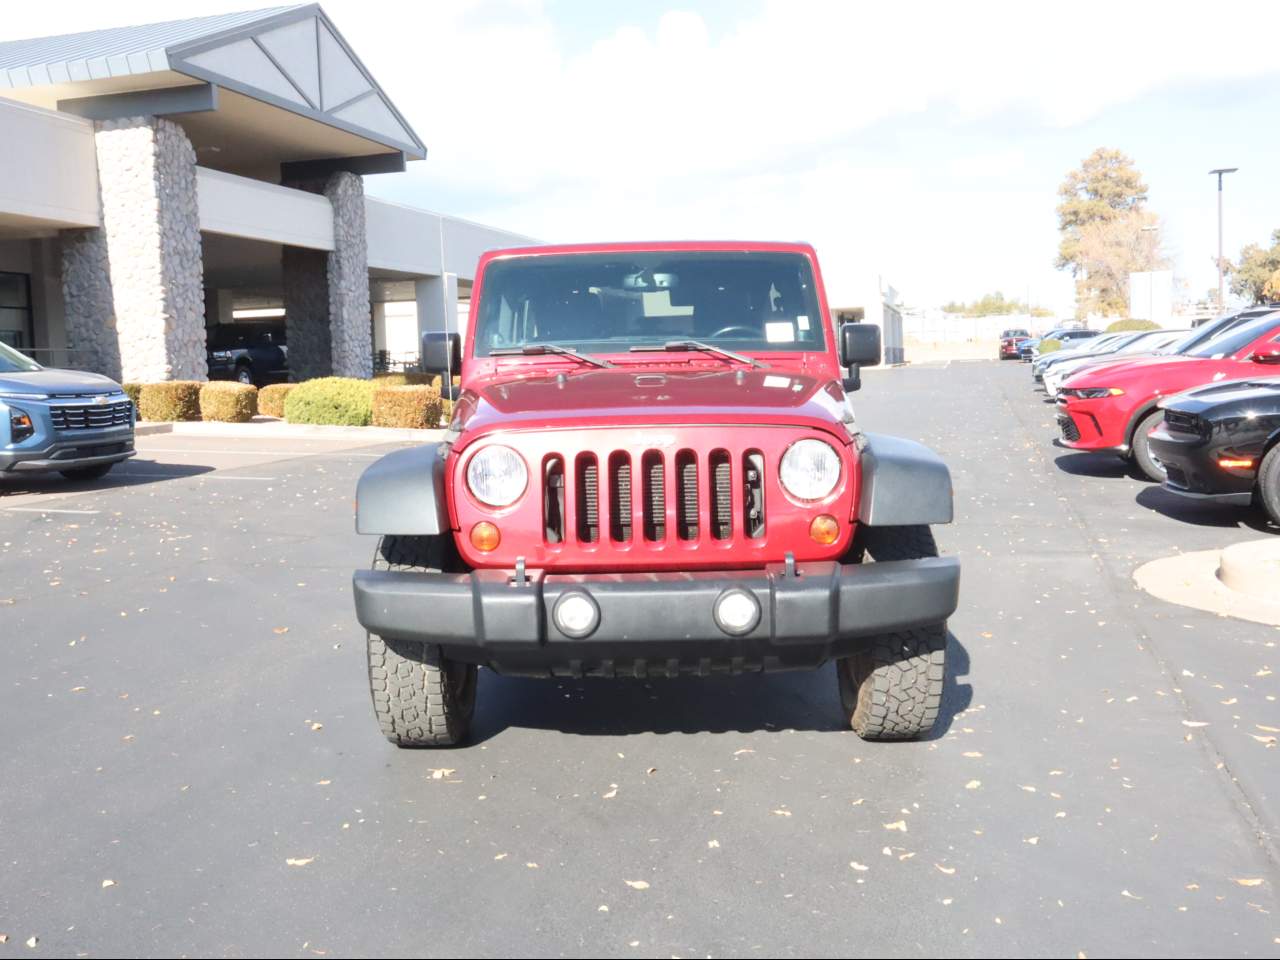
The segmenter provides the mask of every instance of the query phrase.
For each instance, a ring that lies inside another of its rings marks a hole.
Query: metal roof
[[[42,38],[0,42],[0,90],[73,83],[172,71],[231,90],[397,149],[410,158],[424,158],[427,149],[316,3],[309,3]]]
[[[166,49],[241,27],[304,6],[296,4],[285,6],[141,25],[105,29],[65,35],[0,42],[0,88],[13,88],[72,82],[170,70]]]

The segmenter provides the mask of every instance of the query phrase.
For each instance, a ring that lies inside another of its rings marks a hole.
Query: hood
[[[42,369],[37,371],[25,372],[0,373],[0,393],[29,393],[91,395],[121,392],[122,388],[116,382],[105,376],[88,372],[58,369]]]
[[[1154,355],[1134,358],[1115,358],[1113,362],[1104,363],[1094,367],[1092,366],[1074,375],[1071,379],[1080,378],[1082,382],[1075,386],[1108,386],[1097,378],[1106,377],[1127,376],[1154,367],[1168,365],[1168,369],[1174,369],[1181,365],[1202,362],[1204,358],[1199,358],[1176,355]]]
[[[1258,403],[1265,404],[1268,410],[1280,411],[1280,376],[1267,378],[1255,378],[1225,381],[1195,388],[1169,398],[1164,404],[1166,408],[1174,408],[1183,412],[1198,414],[1214,407],[1239,404],[1248,405]]]
[[[535,429],[646,423],[790,424],[811,426],[845,434],[841,424],[848,410],[838,385],[794,372],[753,369],[700,369],[676,372],[631,369],[620,367],[531,377],[482,380],[471,382],[457,405],[458,426],[469,432],[516,428]]]

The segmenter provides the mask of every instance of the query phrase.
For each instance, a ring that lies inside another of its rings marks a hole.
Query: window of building
[[[0,341],[21,350],[33,348],[33,328],[29,276],[22,273],[0,272]]]

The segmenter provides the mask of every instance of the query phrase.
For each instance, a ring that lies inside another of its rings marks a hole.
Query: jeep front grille
[[[730,540],[736,533],[748,539],[759,539],[765,535],[764,454],[754,449],[736,458],[727,450],[717,449],[701,460],[696,450],[684,449],[669,454],[656,450],[644,451],[637,465],[628,451],[616,450],[605,456],[604,487],[601,491],[600,455],[580,452],[574,460],[572,475],[566,480],[563,456],[547,456],[542,469],[542,506],[544,538],[548,544],[559,544],[571,540],[592,545],[601,541],[601,504],[608,503],[607,538],[616,543],[632,543],[637,522],[645,542],[660,543],[666,540],[668,531],[668,475],[674,475],[675,536],[681,541],[696,542],[705,528],[713,540]],[[566,536],[566,495],[572,498],[574,518],[572,536]],[[734,518],[734,484],[741,485],[741,518]],[[639,498],[632,497],[638,487]]]

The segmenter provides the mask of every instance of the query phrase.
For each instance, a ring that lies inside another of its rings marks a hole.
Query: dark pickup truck
[[[208,375],[210,379],[236,380],[242,383],[260,385],[287,379],[287,350],[284,324],[259,324],[237,323],[212,327],[207,332],[207,349]]]

